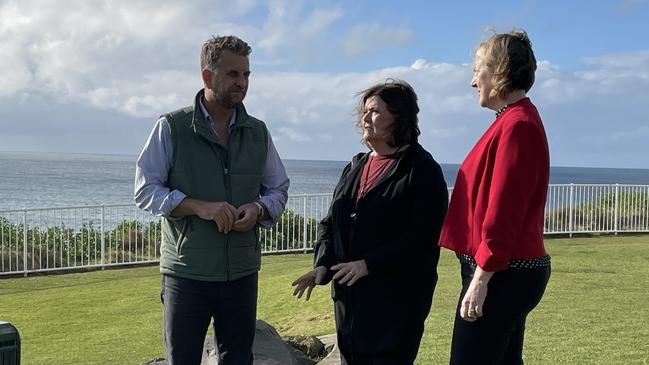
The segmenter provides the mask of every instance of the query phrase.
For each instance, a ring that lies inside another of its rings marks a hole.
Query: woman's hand
[[[483,306],[487,295],[488,287],[488,283],[494,272],[488,272],[484,271],[479,267],[477,267],[472,280],[461,302],[460,313],[461,318],[467,321],[472,322],[483,316]]]
[[[310,297],[312,291],[315,286],[322,283],[327,272],[327,268],[323,266],[318,266],[313,270],[303,275],[297,279],[291,284],[295,287],[293,295],[297,295],[298,299],[301,298],[305,290],[307,290],[306,300],[308,301]]]
[[[347,283],[347,287],[353,285],[356,281],[365,276],[369,274],[366,264],[364,260],[360,260],[356,261],[338,264],[331,267],[331,270],[338,271],[333,275],[333,280],[340,280],[337,282],[341,285]]]

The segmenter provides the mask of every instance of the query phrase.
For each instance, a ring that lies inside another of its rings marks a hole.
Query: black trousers
[[[219,365],[253,365],[252,345],[254,340],[258,283],[258,273],[240,279],[228,282],[208,282],[163,275],[161,289],[161,298],[164,305],[164,336],[168,365],[200,365],[206,332],[212,318],[214,323],[215,342],[219,355]]]
[[[551,270],[550,266],[532,269],[509,269],[496,272],[489,281],[487,294],[483,309],[483,316],[474,322],[469,322],[462,319],[459,314],[461,302],[473,277],[475,267],[463,263],[461,267],[462,289],[457,307],[452,340],[450,365],[523,365],[522,355],[526,317],[537,305],[541,300],[550,277]]]
[[[358,328],[354,334],[341,330],[341,320],[348,309],[351,313],[351,306],[338,303],[334,304],[336,315],[338,342],[338,346],[341,356],[341,365],[412,365],[416,359],[423,334],[425,321],[431,308],[433,295],[437,280],[437,275],[430,274],[431,280],[420,280],[413,284],[412,291],[418,293],[413,297],[398,300],[402,305],[392,311],[386,311],[386,319],[376,315],[375,320],[380,323],[384,320],[400,323],[398,332],[393,332],[394,341],[390,347],[384,350],[377,350],[370,352],[365,352],[363,348],[367,349],[367,341],[372,342],[368,338],[378,337],[371,331],[381,331],[381,328],[367,329]],[[364,303],[369,307],[372,303]],[[365,341],[365,345],[361,345],[361,341]]]
[[[412,365],[416,358],[419,346],[419,342],[407,344],[410,346],[389,351],[382,351],[370,353],[360,353],[356,352],[352,353],[341,351],[341,365]],[[421,332],[423,333],[423,327]]]
[[[349,361],[341,351],[340,365],[412,365],[417,355],[418,346],[414,352],[410,352],[402,350],[398,350],[375,352],[370,354],[354,353],[354,359]],[[348,357],[350,357],[348,353]]]

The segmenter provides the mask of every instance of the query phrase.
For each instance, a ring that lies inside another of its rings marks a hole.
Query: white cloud
[[[281,141],[281,136],[286,136],[289,140],[299,142],[307,142],[312,140],[312,138],[308,136],[302,134],[290,128],[286,127],[282,127],[278,129],[280,133],[280,137],[276,138]]]
[[[391,28],[373,24],[335,28],[346,15],[336,6],[316,8],[305,2],[270,1],[268,17],[240,24],[232,19],[246,19],[259,5],[254,1],[201,0],[189,2],[142,0],[99,2],[72,0],[65,2],[27,0],[7,1],[0,5],[0,98],[0,147],[13,149],[72,150],[79,152],[137,152],[158,115],[190,104],[201,85],[198,70],[198,50],[209,34],[236,33],[251,42],[256,50],[250,58],[254,70],[246,103],[249,113],[266,121],[282,155],[287,158],[345,160],[362,149],[355,123],[356,93],[388,78],[403,79],[411,83],[419,95],[421,142],[442,162],[460,162],[492,119],[493,112],[479,108],[475,91],[470,87],[471,65],[434,62],[416,58],[399,66],[354,72],[296,72],[289,69],[300,56],[317,61],[342,54],[333,34],[345,35],[343,46],[348,55],[359,56],[386,47],[398,47],[414,39],[413,31],[405,27]],[[587,58],[578,70],[565,70],[548,60],[539,61],[536,83],[530,94],[545,120],[555,165],[591,164],[648,167],[646,141],[649,122],[643,108],[649,103],[649,50]],[[275,64],[285,72],[257,71],[255,65],[268,69]]]
[[[260,48],[271,54],[276,55],[283,51],[298,52],[302,53],[306,56],[319,49],[320,39],[331,26],[344,15],[341,8],[323,9],[307,9],[303,1],[271,0],[268,4],[269,15],[260,33],[258,43]]]
[[[636,68],[645,66],[649,61],[649,50],[642,50],[640,51],[603,55],[592,57],[587,57],[582,60],[587,65],[598,67],[602,67],[620,69]]]
[[[66,2],[27,0],[10,0],[0,4],[0,50],[4,56],[0,60],[0,71],[5,75],[0,82],[0,96],[12,95],[21,92],[50,94],[53,99],[64,102],[88,100],[96,105],[110,96],[118,100],[112,100],[107,104],[139,116],[146,100],[153,100],[150,94],[160,91],[156,85],[164,84],[166,80],[154,80],[158,74],[181,68],[184,80],[197,71],[198,49],[212,28],[226,33],[229,29],[254,34],[250,27],[228,23],[226,19],[247,14],[257,3],[251,0],[229,1],[212,1],[204,0],[192,2],[141,0],[118,0],[107,2],[72,0]],[[209,12],[209,17],[201,16]]]
[[[303,23],[299,25],[298,29],[296,30],[299,34],[306,35],[310,37],[321,35],[321,32],[325,31],[335,22],[343,16],[343,11],[339,8],[335,8],[330,10],[318,9],[313,11]]]
[[[32,79],[32,74],[25,63],[24,64],[20,48],[13,42],[9,41],[5,42],[0,40],[0,53],[3,57],[0,57],[0,75],[3,75],[0,79],[0,97],[4,95],[12,95],[26,88],[30,83]]]
[[[184,101],[175,94],[171,93],[166,95],[156,95],[134,96],[128,98],[122,107],[121,110],[133,115],[139,115],[148,116],[155,115],[156,111],[158,112],[163,108],[167,108],[162,110],[172,110],[177,109],[177,106]]]
[[[90,89],[84,93],[79,94],[79,98],[98,108],[108,110],[116,110],[135,117],[154,117],[164,112],[172,110],[189,103],[193,100],[193,96],[201,86],[198,72],[170,71],[156,71],[132,80],[124,80],[114,81],[109,85]]]
[[[649,103],[649,95],[644,91],[649,83],[649,50],[635,52],[605,55],[584,59],[584,66],[581,70],[573,71],[565,71],[547,61],[539,62],[540,66],[537,72],[537,79],[534,90],[546,102],[553,104],[566,104],[584,102],[614,106],[622,104],[628,104],[635,109],[639,105]]]
[[[354,73],[307,73],[289,72],[257,73],[253,75],[246,103],[249,112],[267,122],[282,156],[287,158],[344,160],[365,147],[360,145],[358,132],[354,127],[355,121],[356,93],[375,83],[384,81],[388,78],[403,79],[411,83],[419,95],[421,142],[442,162],[460,162],[493,118],[492,112],[478,107],[476,92],[470,87],[471,65],[464,64],[437,63],[419,59],[409,65]],[[591,67],[583,71],[565,71],[544,60],[537,74],[537,81],[530,94],[544,118],[551,146],[553,165],[584,165],[583,155],[600,164],[647,167],[642,150],[646,156],[645,139],[649,122],[640,106],[649,104],[648,96],[642,91],[649,88],[649,80],[618,77],[607,66]],[[157,71],[128,81],[116,80],[104,86],[91,88],[79,95],[79,99],[101,110],[145,117],[146,125],[141,129],[139,141],[144,139],[148,128],[159,114],[191,103],[194,93],[200,86],[197,73],[186,71]],[[623,150],[624,161],[614,161],[615,149]],[[28,100],[24,105],[38,105]],[[140,147],[136,144],[129,149],[136,150]],[[607,148],[594,147],[594,143]],[[622,87],[626,93],[617,92]]]
[[[416,70],[420,70],[424,68],[425,68],[427,63],[425,59],[417,59],[410,67]]]
[[[296,73],[292,72],[257,74],[252,81],[247,104],[251,113],[265,120],[272,131],[281,136],[278,145],[283,154],[290,158],[346,159],[363,148],[358,141],[358,134],[354,127],[355,93],[389,77],[406,80],[414,86],[419,96],[420,111],[421,142],[442,162],[460,162],[493,118],[493,112],[478,107],[476,91],[470,87],[471,65],[430,62],[420,58],[407,66],[380,69],[359,73]],[[546,60],[539,62],[536,83],[530,95],[542,114],[550,141],[553,165],[647,166],[645,142],[631,136],[646,136],[646,127],[649,123],[641,106],[649,104],[649,96],[644,92],[649,86],[649,80],[626,76],[649,68],[649,63],[616,73],[606,63],[597,67],[588,65],[580,71],[564,70]],[[308,147],[297,136],[309,136]],[[621,161],[615,160],[614,155],[623,156]],[[603,150],[595,144],[606,146]]]
[[[404,27],[390,27],[384,28],[377,24],[363,24],[354,27],[350,30],[343,41],[343,49],[345,54],[349,56],[358,56],[366,54],[370,52],[384,48],[397,47],[405,44],[411,41],[414,37],[414,33],[410,28]]]

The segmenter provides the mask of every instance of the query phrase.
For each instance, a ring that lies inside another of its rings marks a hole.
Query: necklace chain
[[[512,104],[508,104],[504,106],[497,111],[496,111],[495,115],[496,113],[496,118],[497,118]]]

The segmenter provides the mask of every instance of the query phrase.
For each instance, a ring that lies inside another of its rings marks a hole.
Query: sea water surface
[[[0,152],[0,210],[31,208],[40,208],[108,204],[132,204],[133,186],[136,156],[122,155],[5,152]],[[291,181],[290,194],[331,193],[347,161],[283,160]],[[551,172],[550,183],[641,184],[649,184],[649,169],[590,168],[572,167],[552,167]],[[458,167],[457,164],[441,164],[448,185],[453,186]]]

